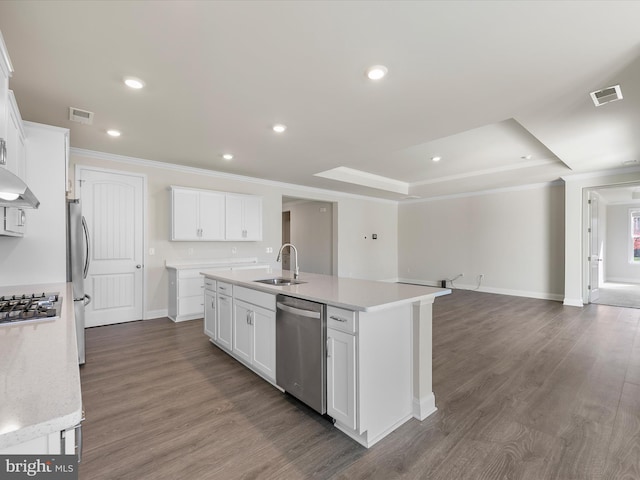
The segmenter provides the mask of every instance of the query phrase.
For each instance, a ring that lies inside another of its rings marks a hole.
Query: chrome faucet
[[[289,243],[284,243],[280,248],[277,257],[276,262],[280,262],[283,249],[288,246],[291,250],[292,248],[294,252],[294,260],[295,264],[294,279],[297,279],[299,275],[299,267],[297,255],[297,250],[295,246],[293,244]]]

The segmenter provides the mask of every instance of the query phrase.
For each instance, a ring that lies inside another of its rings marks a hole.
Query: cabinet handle
[[[331,345],[330,338],[328,338],[326,342],[326,354],[327,358],[329,358],[331,357],[330,346]]]
[[[6,142],[5,140],[0,138],[0,165],[6,165],[7,152],[6,149]]]
[[[330,319],[341,322],[347,322],[347,319],[332,315],[331,314]]]
[[[21,227],[25,226],[26,217],[25,214],[24,210],[20,209],[18,211],[18,225],[16,226],[21,226]]]

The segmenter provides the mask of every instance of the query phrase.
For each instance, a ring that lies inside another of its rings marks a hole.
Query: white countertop
[[[33,285],[14,287],[0,287],[0,296],[39,292],[60,292],[62,298],[61,315],[52,320],[11,325],[0,325],[0,451],[4,448],[75,426],[82,419],[82,405],[74,313],[72,297],[71,284],[55,284]]]
[[[373,311],[425,300],[452,293],[450,289],[446,289],[415,285],[346,278],[301,272],[298,279],[306,283],[287,286],[275,286],[255,282],[255,280],[277,277],[293,278],[293,273],[287,270],[269,269],[268,271],[262,270],[249,270],[227,271],[204,270],[200,273],[210,278],[270,293],[279,293],[352,310],[365,311]]]
[[[213,259],[199,260],[165,261],[166,268],[178,270],[189,269],[207,269],[220,268],[241,267],[245,268],[258,267],[263,268],[269,266],[267,263],[258,263],[257,258],[255,257],[248,257],[246,258],[231,258]]]

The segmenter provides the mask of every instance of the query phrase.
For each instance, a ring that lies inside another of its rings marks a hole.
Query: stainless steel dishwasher
[[[276,299],[276,381],[277,385],[321,414],[326,414],[326,326],[325,305],[279,294]]]

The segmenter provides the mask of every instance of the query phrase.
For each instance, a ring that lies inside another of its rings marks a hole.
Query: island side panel
[[[372,445],[412,417],[412,308],[410,304],[374,312],[359,312],[359,346],[358,361],[359,377],[360,433],[366,433],[367,447]]]
[[[413,416],[421,421],[428,417],[436,411],[435,397],[432,387],[432,305],[435,298],[431,297],[414,303],[412,307],[413,313]]]

